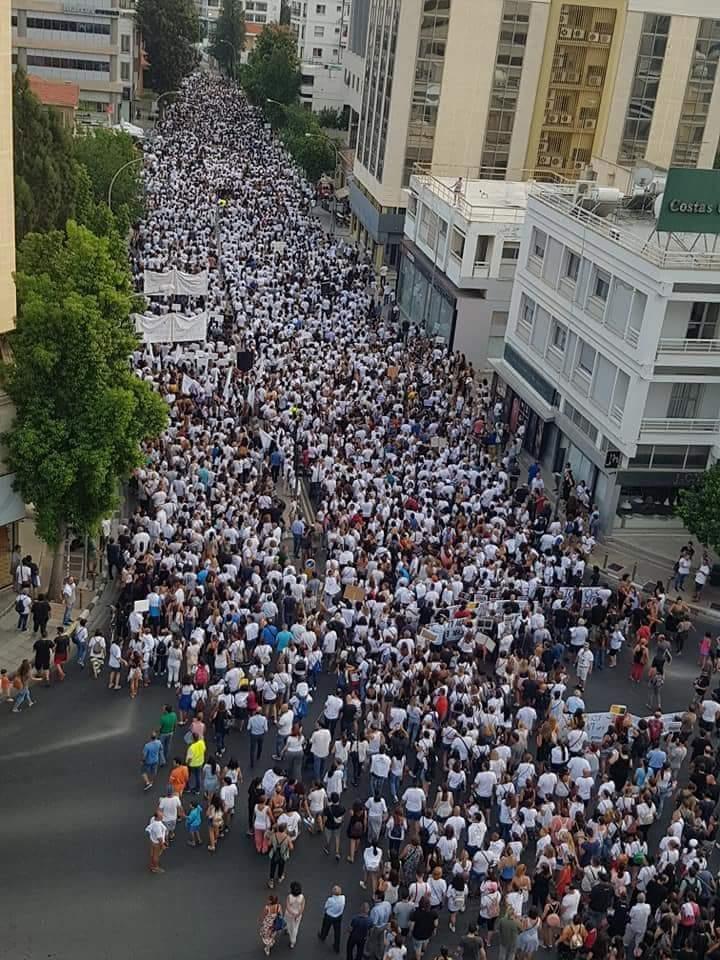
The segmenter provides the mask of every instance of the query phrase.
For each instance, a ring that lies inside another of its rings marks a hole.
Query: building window
[[[521,338],[529,341],[532,331],[535,309],[537,305],[523,294],[521,300],[517,324],[517,331]]]
[[[574,283],[577,282],[581,260],[580,256],[570,251],[569,251],[567,255],[564,277]]]
[[[323,38],[325,31],[323,26],[314,26],[313,34],[315,38]]]
[[[543,231],[533,228],[532,244],[531,249],[531,256],[540,260],[543,260],[545,255],[547,236]]]
[[[314,47],[312,53],[313,58],[322,58],[322,52],[323,54],[322,48],[320,48]]]
[[[131,39],[129,35],[123,34],[121,37],[121,53],[130,53],[130,43]]]
[[[26,20],[27,28],[39,29],[78,34],[109,36],[111,32],[110,23],[102,23],[55,19],[47,17],[28,16]]]
[[[583,433],[591,439],[594,444],[597,440],[598,432],[597,428],[592,424],[590,420],[586,417],[566,399],[563,406],[563,412],[578,428]]]
[[[607,302],[610,286],[610,276],[603,271],[597,270],[595,274],[592,292],[592,296],[603,302]]]
[[[618,158],[621,163],[644,158],[649,139],[653,115],[659,87],[671,22],[671,16],[648,13],[644,17],[630,98],[626,114],[623,135]]]
[[[416,215],[418,202],[417,197],[413,194],[408,195],[407,213],[409,216],[414,218]]]
[[[551,346],[555,349],[561,352],[565,352],[567,341],[567,329],[565,326],[554,320],[553,323],[551,337]]]
[[[507,171],[508,161],[527,37],[530,7],[529,3],[516,0],[507,0],[503,5],[502,19],[496,48],[493,86],[491,90],[488,117],[481,159],[481,176],[502,179]]]
[[[520,243],[507,242],[503,244],[502,251],[502,261],[517,261],[519,256]]]
[[[326,5],[324,4],[316,4],[316,6],[315,11],[317,15],[325,15],[326,11]]]
[[[695,302],[692,308],[686,334],[686,339],[712,340],[716,338],[718,318],[719,303],[703,303]]]
[[[465,246],[465,234],[464,234],[456,228],[453,228],[451,235],[451,244],[450,249],[453,256],[460,260],[463,258]]]
[[[679,382],[673,384],[667,414],[668,419],[676,419],[695,418],[699,409],[702,392],[702,384],[696,383]]]
[[[477,237],[475,253],[475,264],[485,264],[488,260],[488,255],[490,240],[490,236],[482,235]]]
[[[580,341],[580,345],[578,353],[578,369],[590,379],[592,376],[595,362],[596,352],[592,347],[583,341]]]
[[[27,65],[66,70],[72,70],[101,73],[109,73],[110,66],[108,61],[102,61],[82,60],[77,58],[56,56],[27,55]]]
[[[127,62],[121,62],[120,69],[121,80],[126,81],[130,79],[130,64]]]
[[[720,19],[702,19],[699,24],[696,38],[694,55],[691,61],[671,162],[673,166],[696,167],[698,162],[714,87],[720,53]]]

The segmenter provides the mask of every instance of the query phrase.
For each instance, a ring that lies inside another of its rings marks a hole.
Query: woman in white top
[[[114,640],[110,646],[108,662],[109,670],[109,678],[108,689],[120,689],[120,673],[123,663],[120,645]]]
[[[373,897],[377,886],[382,864],[382,850],[373,842],[370,846],[366,847],[363,853],[363,859],[365,875],[365,879],[359,883],[363,889],[368,889]]]
[[[431,876],[428,879],[430,905],[432,909],[440,910],[445,900],[447,891],[447,884],[442,875],[443,872],[442,867],[438,866],[433,869]]]
[[[299,930],[305,907],[305,900],[300,883],[296,882],[292,882],[290,886],[290,891],[286,899],[284,913],[284,917],[289,938],[289,945],[291,949],[295,947]]]

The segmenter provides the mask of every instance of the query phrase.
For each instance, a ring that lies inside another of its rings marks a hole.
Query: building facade
[[[488,370],[488,356],[502,353],[503,344],[527,201],[528,183],[491,180],[464,182],[462,191],[454,191],[452,178],[412,175],[410,183],[397,288],[397,298],[401,322],[410,326],[411,336],[421,334],[442,339],[450,349],[461,351],[477,370]]]
[[[13,172],[12,60],[12,33],[9,16],[0,18],[0,350],[6,358],[5,335],[14,328],[16,308],[14,275],[15,267],[15,238]],[[17,540],[17,527],[25,515],[25,507],[21,497],[13,488],[14,475],[9,473],[5,463],[4,450],[0,447],[0,587],[7,586],[12,580],[10,560],[12,549]],[[15,410],[7,395],[0,390],[0,432],[5,432],[11,425]]]
[[[343,60],[348,43],[351,15],[351,0],[291,0],[291,26],[297,39],[302,81],[300,91],[300,98],[308,107],[316,112],[325,108],[341,110],[345,103],[345,92]]]
[[[670,516],[679,491],[718,457],[720,446],[720,254],[701,238],[657,233],[653,210],[633,211],[622,201],[611,216],[598,216],[589,200],[578,201],[578,187],[535,183],[531,188],[502,355],[491,357],[497,395],[503,399],[511,430],[524,422],[527,453],[540,460],[548,476],[570,462],[576,478],[585,480],[602,509],[604,529]],[[600,195],[594,185],[588,187],[592,195]]]
[[[602,158],[609,172],[643,158],[659,165],[712,166],[720,138],[720,95],[717,78],[720,9],[710,0],[603,0],[601,4],[553,0],[425,0],[370,0],[364,77],[355,168],[358,189],[353,201],[355,235],[371,249],[377,262],[397,266],[402,235],[396,214],[405,208],[405,190],[412,172],[426,169],[439,176],[521,179],[539,175],[568,179],[581,178],[589,162]]]
[[[280,22],[281,0],[238,0],[239,7],[243,10],[246,23],[264,24],[274,22]],[[214,31],[216,22],[221,10],[222,0],[194,0],[201,26],[202,35],[206,38],[211,37]]]
[[[81,123],[115,124],[132,118],[135,30],[131,7],[126,0],[18,0],[12,4],[12,59],[14,65],[22,67],[26,72],[51,81],[68,81],[80,85],[80,96],[77,117]]]

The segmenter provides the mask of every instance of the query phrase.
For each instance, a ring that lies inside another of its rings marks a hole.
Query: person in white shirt
[[[120,690],[121,669],[123,664],[121,645],[114,639],[110,646],[108,661],[109,675],[108,689]]]
[[[330,751],[331,739],[331,734],[329,730],[323,727],[318,723],[310,738],[310,749],[313,759],[313,771],[315,779],[319,781],[322,780]]]
[[[168,847],[168,830],[163,820],[163,812],[158,808],[144,831],[148,837],[150,844],[150,849],[149,868],[151,873],[163,873],[164,871],[160,866],[160,859],[163,852]]]
[[[166,796],[160,798],[158,802],[158,808],[162,815],[162,820],[168,832],[168,840],[170,841],[174,839],[178,819],[184,819],[185,815],[184,809],[180,797],[175,793],[172,785],[168,785],[166,789]]]
[[[341,696],[330,693],[326,699],[323,712],[323,717],[326,725],[329,730],[332,738],[335,733],[336,724],[343,706],[343,700]]]

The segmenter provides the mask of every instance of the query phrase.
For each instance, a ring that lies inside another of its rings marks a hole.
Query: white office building
[[[291,26],[297,38],[302,78],[300,99],[316,112],[326,108],[342,110],[345,100],[343,57],[348,41],[351,11],[351,0],[294,0],[291,4]]]
[[[501,354],[526,209],[529,183],[494,180],[465,181],[428,175],[413,175],[410,179],[398,282],[398,302],[402,322],[409,322],[413,332],[442,338],[451,349],[462,351],[478,370],[488,370],[488,355]]]
[[[495,385],[512,428],[525,423],[525,449],[540,460],[547,478],[570,462],[576,478],[587,481],[602,512],[604,528],[652,526],[671,514],[679,490],[716,459],[720,448],[720,251],[715,252],[714,237],[657,233],[653,209],[633,210],[606,188],[600,192],[592,185],[531,185],[503,352],[489,361],[496,372]]]
[[[263,25],[267,23],[280,22],[281,0],[239,0],[239,5],[243,11],[246,23],[258,23]],[[195,3],[204,37],[211,37],[215,28],[215,24],[221,10],[222,0],[195,0]]]
[[[111,124],[131,120],[133,85],[135,27],[128,0],[12,0],[12,66],[20,66],[28,73],[53,81],[70,81],[80,86],[79,122]]]

